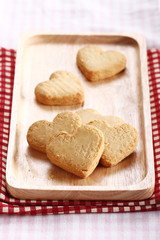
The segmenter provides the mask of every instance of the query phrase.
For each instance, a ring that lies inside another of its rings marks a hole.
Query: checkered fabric
[[[150,199],[141,201],[68,201],[64,200],[54,201],[26,200],[20,200],[13,198],[7,193],[6,188],[5,176],[6,170],[6,165],[8,142],[9,138],[10,122],[12,99],[12,93],[14,80],[14,76],[16,53],[14,50],[8,50],[0,47],[0,213],[6,214],[31,215],[42,214],[40,215],[51,214],[83,213],[94,213],[117,212],[134,212],[143,211],[160,210],[160,51],[156,49],[148,50],[148,67],[150,90],[151,113],[152,121],[153,144],[154,148],[155,170],[156,181],[155,182],[155,190],[153,195]]]

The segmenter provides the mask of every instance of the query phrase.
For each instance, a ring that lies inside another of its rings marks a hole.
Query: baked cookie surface
[[[59,71],[52,73],[49,80],[38,84],[35,89],[35,94],[37,101],[43,104],[48,105],[62,106],[73,105],[79,105],[77,104],[83,105],[84,101],[84,91],[81,82],[78,77],[71,73],[66,71]]]
[[[27,134],[27,141],[30,146],[31,147],[41,152],[46,152],[46,143],[49,137],[52,133],[53,129],[52,126],[52,122],[49,122],[45,120],[41,120],[32,124],[29,128]]]
[[[52,122],[49,122],[45,120],[41,120],[34,123],[29,127],[27,134],[27,140],[29,145],[33,148],[37,150],[45,153],[46,151],[46,145],[49,138],[54,134],[55,134],[60,131],[65,131],[71,134],[75,131],[77,130],[77,128],[81,126],[81,121],[80,117],[76,114],[71,112],[64,112],[57,114],[57,115],[53,120]]]
[[[107,167],[111,167],[118,164],[121,161],[135,151],[136,148],[138,143],[138,133],[136,129],[132,126],[129,124],[125,123],[119,126],[113,127],[108,126],[105,121],[100,120],[96,120],[94,121],[89,123],[89,125],[94,126],[102,131],[104,136],[104,151],[103,153],[100,161],[102,165]]]
[[[77,56],[77,64],[79,68],[85,76],[89,81],[97,81],[112,77],[113,76],[125,69],[126,65],[126,57],[121,53],[117,51],[103,51],[99,46],[95,45],[87,45],[78,51]]]
[[[102,132],[96,128],[91,126],[82,125],[74,134],[70,134],[66,132],[61,132],[56,134],[51,137],[46,147],[46,152],[49,159],[52,163],[60,167],[65,170],[70,172],[80,177],[85,178],[89,176],[94,170],[98,164],[101,156],[104,149],[104,138]]]

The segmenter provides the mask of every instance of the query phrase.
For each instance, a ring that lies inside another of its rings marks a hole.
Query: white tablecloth
[[[0,46],[3,47],[16,49],[19,35],[25,31],[36,30],[40,31],[67,32],[73,33],[78,32],[135,32],[143,34],[147,41],[148,48],[160,48],[160,5],[158,0],[99,0],[0,0],[0,27],[1,31],[0,38]],[[146,239],[160,239],[160,229],[159,225],[160,219],[160,212],[139,212],[141,213],[95,214],[81,214],[41,216],[16,216],[0,215],[0,239],[10,239],[14,240],[23,239],[41,240],[54,239],[88,239],[115,239]]]

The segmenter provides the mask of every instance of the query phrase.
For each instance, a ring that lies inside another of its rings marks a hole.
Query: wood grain
[[[26,33],[20,39],[17,55],[11,124],[11,130],[9,144],[7,163],[7,171],[6,175],[8,191],[15,197],[29,199],[84,199],[135,200],[148,198],[152,195],[155,181],[150,110],[146,50],[146,46],[143,37],[133,34],[116,34],[112,33],[102,34],[78,34]],[[76,75],[81,79],[85,93],[85,103],[83,108],[92,108],[97,110],[104,115],[114,115],[120,117],[126,122],[131,124],[138,130],[140,138],[136,151],[115,167],[111,168],[106,168],[100,165],[96,169],[87,179],[81,179],[51,164],[48,160],[45,154],[41,153],[29,148],[26,140],[26,136],[28,128],[33,122],[44,119],[50,121],[60,112],[65,110],[74,111],[79,110],[80,106],[63,107],[45,106],[40,104],[35,100],[34,91],[35,86],[40,82],[48,80],[51,73],[58,70],[64,70],[69,71]],[[76,64],[76,55],[78,50],[86,44],[97,44],[105,50],[116,50],[122,52],[127,57],[127,69],[109,80],[102,81],[98,83],[91,83],[86,80],[79,70]]]

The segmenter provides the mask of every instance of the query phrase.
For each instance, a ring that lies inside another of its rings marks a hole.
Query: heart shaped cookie
[[[61,131],[65,131],[71,134],[78,129],[81,125],[81,121],[80,117],[76,114],[71,112],[61,112],[63,113],[59,113],[54,119],[53,122],[49,122],[45,120],[41,120],[34,123],[29,127],[27,134],[27,140],[29,145],[33,148],[37,150],[45,153],[46,151],[46,144],[51,135]]]
[[[52,163],[80,177],[85,178],[91,174],[98,164],[101,156],[104,149],[104,138],[102,132],[96,128],[92,126],[82,125],[74,134],[70,134],[66,132],[62,132],[55,134],[57,135],[52,135],[46,147],[46,152],[48,157]]]
[[[91,121],[97,120],[101,120],[106,121],[106,123],[110,126],[117,126],[122,124],[125,122],[122,119],[116,116],[112,116],[108,115],[109,116],[105,115],[107,116],[102,115],[97,111],[93,109],[82,109],[76,112],[80,117],[82,121],[83,124],[89,123]]]
[[[104,143],[105,143],[104,147],[104,151],[101,158],[100,162],[101,162],[103,166],[110,167],[116,165],[125,158],[132,153],[133,153],[138,143],[138,133],[136,129],[132,126],[126,123],[123,124],[119,126],[113,127],[109,127],[104,121],[100,120],[96,120],[94,121],[89,123],[89,125],[94,126],[102,131],[104,135]]]
[[[84,101],[84,93],[82,85],[78,77],[71,73],[66,71],[58,71],[51,74],[51,75],[49,80],[38,84],[35,89],[35,94],[37,101],[43,104],[48,105],[60,105],[64,106],[69,105],[75,105],[79,104],[83,105]]]
[[[88,45],[78,51],[77,56],[77,64],[79,68],[85,76],[89,81],[96,81],[105,79],[113,76],[125,69],[126,65],[126,58],[122,53],[115,51],[104,51],[99,47],[96,45]]]

